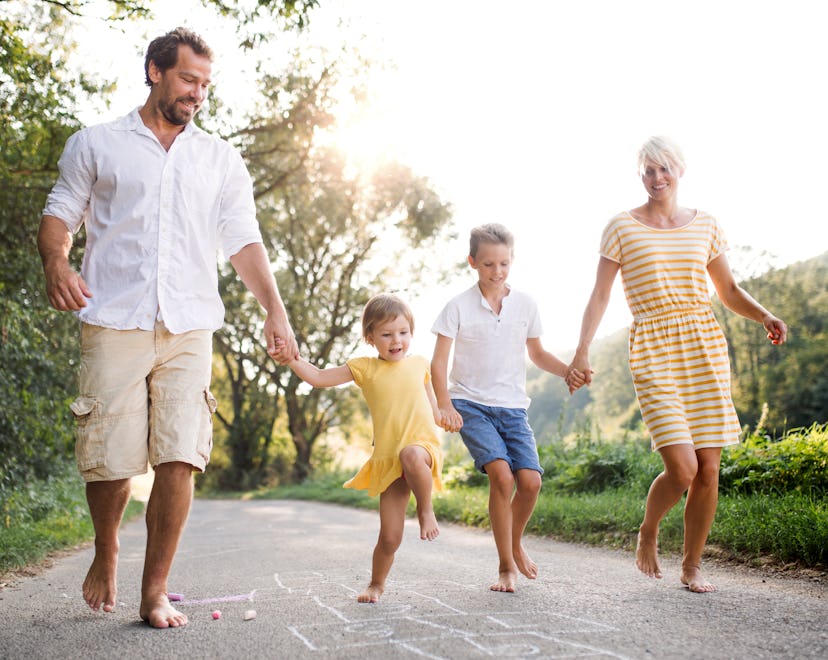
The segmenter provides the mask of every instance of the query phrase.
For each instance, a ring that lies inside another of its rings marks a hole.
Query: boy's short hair
[[[213,61],[213,52],[201,36],[190,29],[179,27],[157,38],[149,44],[145,58],[145,83],[152,88],[153,84],[149,76],[149,66],[152,61],[162,73],[176,66],[178,59],[179,46],[186,45],[190,47],[196,55]]]
[[[365,306],[362,316],[362,331],[363,337],[366,341],[376,325],[403,315],[409,323],[412,335],[414,331],[414,318],[409,306],[397,296],[393,294],[384,293],[373,296]]]
[[[682,176],[686,168],[683,154],[678,144],[670,138],[665,136],[653,136],[644,142],[638,153],[638,162],[639,174],[643,174],[647,162],[651,162],[665,168],[674,176]]]
[[[514,237],[512,233],[502,225],[498,223],[488,223],[471,229],[469,254],[472,258],[476,258],[479,248],[482,243],[500,244],[505,245],[512,251],[514,250]]]

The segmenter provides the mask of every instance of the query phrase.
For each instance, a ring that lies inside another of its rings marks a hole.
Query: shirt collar
[[[133,131],[149,135],[153,135],[151,130],[145,125],[138,112],[142,106],[138,106],[116,123],[116,130]],[[176,138],[177,141],[182,138],[189,138],[204,131],[193,122],[195,121],[190,121],[185,126],[182,132]]]

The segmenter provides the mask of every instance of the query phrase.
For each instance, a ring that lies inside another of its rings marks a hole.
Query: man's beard
[[[178,101],[183,99],[177,99],[171,103],[164,101],[159,101],[158,108],[166,120],[173,125],[182,126],[186,125],[194,116],[199,106],[194,106],[193,113],[188,113],[177,105]]]

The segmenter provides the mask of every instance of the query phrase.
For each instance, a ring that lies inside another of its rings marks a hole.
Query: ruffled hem
[[[403,475],[401,463],[398,457],[391,456],[382,458],[371,458],[365,463],[355,476],[343,484],[344,488],[367,490],[369,495],[373,497],[383,492],[395,481]],[[442,463],[431,448],[425,445],[417,445],[424,447],[431,456],[432,467],[431,465],[433,487],[433,491],[442,491],[443,487],[441,479]]]

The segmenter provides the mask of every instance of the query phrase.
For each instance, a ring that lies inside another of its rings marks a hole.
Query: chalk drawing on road
[[[412,656],[438,659],[456,657],[459,643],[465,657],[598,658],[621,658],[625,657],[593,643],[596,637],[617,631],[615,627],[601,622],[548,609],[518,610],[504,598],[503,611],[467,611],[447,601],[450,594],[470,590],[479,591],[479,586],[446,581],[407,583],[403,581],[393,583],[394,601],[386,600],[377,605],[355,604],[354,599],[354,574],[334,576],[311,572],[274,575],[277,587],[270,596],[300,598],[295,610],[303,612],[303,616],[285,624],[292,634],[311,652],[328,653],[347,650],[379,652],[385,646],[389,655],[406,653]],[[256,600],[268,596],[259,589]]]

